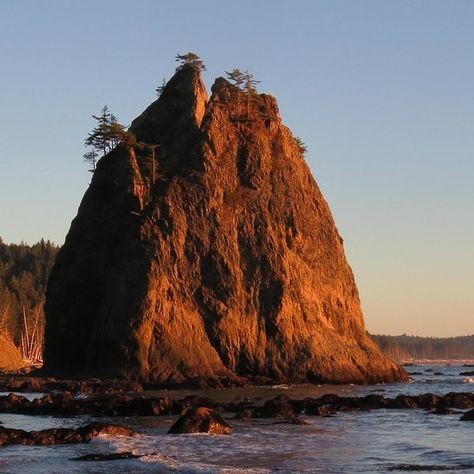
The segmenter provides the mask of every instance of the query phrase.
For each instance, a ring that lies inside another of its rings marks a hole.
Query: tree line
[[[426,359],[430,360],[439,359],[474,359],[474,335],[443,338],[412,336],[404,334],[399,336],[379,335],[372,336],[379,345],[384,353],[391,358],[398,361],[404,361],[416,359]]]
[[[28,334],[36,334],[41,341],[44,325],[44,313],[43,308],[48,277],[55,260],[59,247],[49,241],[42,240],[32,245],[23,243],[17,244],[6,244],[0,237],[0,331],[9,336],[19,348],[22,343],[22,336],[25,332],[25,323]]]

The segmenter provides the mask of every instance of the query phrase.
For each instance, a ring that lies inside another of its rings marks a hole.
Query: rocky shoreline
[[[162,397],[145,396],[143,392],[147,388],[141,384],[121,381],[87,380],[68,380],[44,379],[32,377],[5,377],[0,380],[0,391],[12,392],[5,396],[0,396],[0,413],[13,413],[34,416],[72,416],[85,415],[107,417],[181,415],[190,408],[208,408],[236,419],[275,418],[286,420],[296,420],[300,415],[311,416],[333,416],[339,412],[362,411],[381,409],[421,409],[433,414],[463,414],[460,410],[474,410],[474,392],[451,392],[442,396],[429,393],[417,395],[399,395],[393,399],[375,393],[360,397],[346,397],[333,394],[326,394],[318,398],[293,399],[283,394],[269,400],[251,399],[229,402],[222,402],[196,395],[190,395],[177,399]],[[31,400],[17,392],[26,392],[46,393],[42,397]]]
[[[123,417],[147,417],[166,416],[174,420],[167,434],[198,433],[229,435],[233,432],[233,423],[245,423],[254,419],[273,420],[273,424],[306,425],[309,417],[331,417],[346,412],[364,412],[372,410],[423,410],[428,416],[451,415],[462,421],[474,421],[474,392],[452,392],[441,395],[426,393],[415,395],[401,394],[391,397],[372,393],[364,396],[343,396],[335,394],[326,394],[319,397],[292,398],[284,394],[271,398],[239,398],[232,401],[220,401],[200,395],[155,396],[147,391],[150,387],[140,383],[117,380],[90,379],[86,380],[66,380],[17,374],[0,376],[0,390],[9,394],[0,397],[0,447],[15,445],[33,445],[42,446],[59,444],[86,443],[98,435],[107,434],[113,436],[136,436],[135,431],[126,426],[116,424],[114,419],[123,424]],[[55,428],[38,431],[28,431],[1,426],[1,414],[18,414],[32,416],[76,417],[87,416],[87,425],[71,428]],[[110,461],[138,457],[134,452],[93,453],[73,459],[79,461]]]

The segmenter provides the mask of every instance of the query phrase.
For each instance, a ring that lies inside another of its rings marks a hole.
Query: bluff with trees
[[[385,354],[397,361],[407,361],[415,359],[425,359],[429,360],[440,359],[448,359],[452,360],[459,359],[474,359],[474,335],[455,337],[442,338],[411,336],[403,334],[398,336],[380,335],[374,335],[373,337],[379,345]]]
[[[22,347],[22,337],[26,336],[25,325],[29,340],[32,335],[41,346],[44,323],[44,315],[43,308],[48,277],[56,257],[59,248],[51,242],[42,240],[36,244],[28,245],[24,243],[16,244],[5,244],[0,237],[0,332],[14,343],[18,347]],[[25,351],[28,352],[30,344],[23,341]]]

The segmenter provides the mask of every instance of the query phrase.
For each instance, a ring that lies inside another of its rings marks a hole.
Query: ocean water
[[[341,413],[329,418],[302,416],[309,424],[304,426],[275,423],[276,419],[230,420],[235,432],[231,436],[195,435],[166,435],[167,430],[175,420],[176,416],[100,419],[130,426],[140,434],[135,437],[125,438],[101,436],[86,444],[44,447],[12,446],[0,449],[0,473],[155,473],[175,472],[181,473],[349,473],[394,472],[463,472],[474,473],[474,422],[460,422],[460,415],[437,415],[427,413],[423,410],[372,410],[374,411]],[[392,397],[402,393],[411,395],[429,392],[442,395],[451,392],[474,392],[474,377],[460,376],[460,372],[474,370],[460,365],[419,365],[407,367],[408,372],[416,372],[409,384],[385,384],[365,386],[323,386],[305,385],[213,390],[198,393],[205,396],[225,401],[253,398],[262,402],[284,392],[292,398],[318,397],[325,393],[336,393],[347,396],[361,396],[371,393]],[[0,419],[4,426],[33,430],[64,426],[79,426],[92,420],[88,417],[64,418],[0,414]],[[143,456],[138,459],[87,462],[71,460],[83,454],[128,451]],[[193,391],[163,391],[149,394],[181,398]]]

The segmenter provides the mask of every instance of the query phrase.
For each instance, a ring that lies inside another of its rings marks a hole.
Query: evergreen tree
[[[95,149],[92,149],[84,154],[83,157],[84,157],[84,161],[90,164],[91,168],[88,170],[93,173],[94,173],[96,169],[96,165],[99,155]]]
[[[245,71],[243,75],[243,90],[249,95],[258,93],[257,92],[257,87],[256,89],[257,84],[261,82],[261,81],[256,80],[253,75],[253,74],[249,73],[249,71]]]
[[[307,151],[307,147],[306,145],[300,137],[294,137],[294,141],[302,155],[305,155]]]
[[[244,75],[243,90],[247,96],[247,119],[249,118],[250,112],[250,107],[251,99],[257,94],[257,90],[256,86],[261,81],[256,80],[253,75],[249,71],[245,71]]]
[[[136,146],[137,142],[132,132],[127,131],[123,125],[119,123],[115,115],[110,112],[107,106],[103,106],[100,115],[95,115],[91,116],[97,121],[96,127],[90,132],[85,140],[85,145],[93,148],[83,155],[85,161],[91,164],[91,172],[95,171],[97,161],[100,155],[104,156],[118,145],[122,144],[128,147]]]
[[[166,86],[166,81],[164,77],[161,84],[161,85],[157,87],[156,91],[157,97],[160,97],[164,90]]]
[[[100,115],[91,115],[97,122],[97,126],[90,132],[85,140],[85,146],[92,146],[94,150],[98,151],[105,155],[111,150],[110,141],[110,130],[112,118],[112,115],[109,110],[106,104],[102,109]]]
[[[231,72],[225,71],[228,80],[235,85],[238,89],[242,90],[242,88],[245,82],[246,74],[241,71],[240,69],[236,68],[234,68]]]
[[[176,56],[176,61],[180,63],[177,70],[181,69],[184,65],[190,65],[197,70],[204,71],[206,70],[206,66],[204,64],[203,60],[196,54],[192,52],[187,53],[182,55],[178,54]]]

